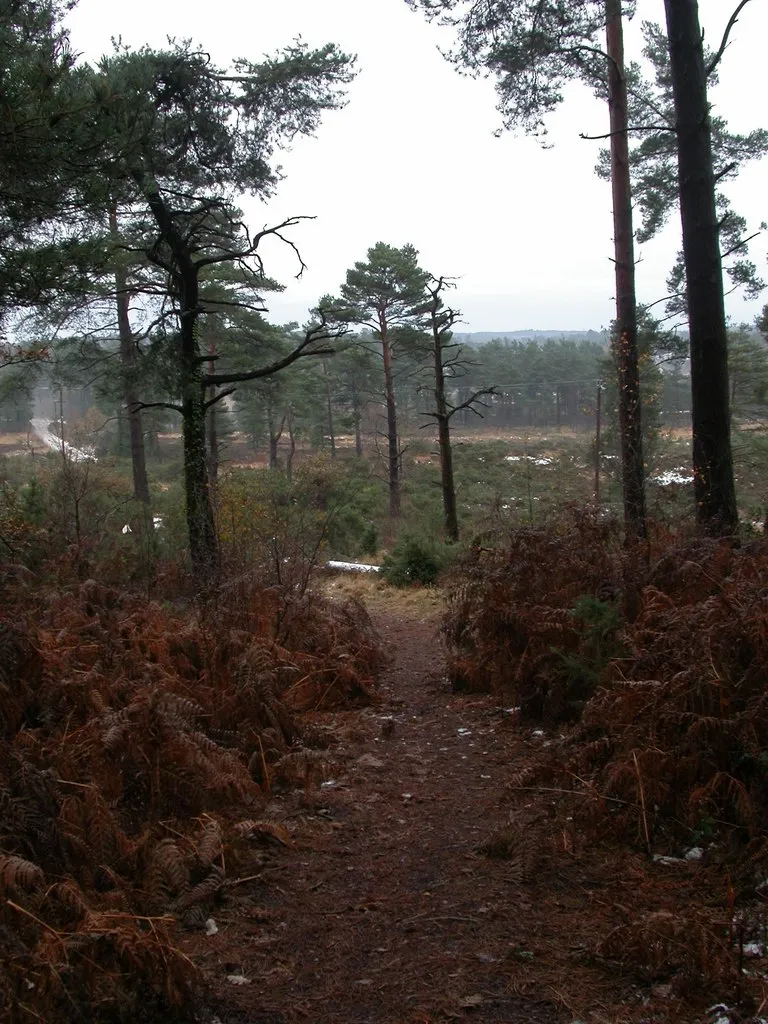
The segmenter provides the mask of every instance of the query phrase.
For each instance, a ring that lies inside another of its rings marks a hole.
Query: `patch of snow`
[[[155,530],[161,529],[163,526],[163,517],[158,515],[153,515],[152,519],[153,521],[153,526]],[[125,524],[121,529],[121,533],[125,535],[132,533],[132,529],[129,524]]]
[[[652,482],[660,486],[679,485],[692,483],[694,479],[683,467],[678,469],[665,471],[651,478]]]
[[[536,465],[544,466],[549,465],[553,462],[552,458],[529,456],[507,456],[504,461],[511,462],[520,462],[526,459],[530,462],[532,462]]]
[[[218,933],[219,930],[217,925],[215,919],[211,917],[206,920],[204,925],[205,929],[205,934],[208,936],[212,936]]]
[[[326,568],[342,571],[355,572],[380,572],[382,566],[359,563],[341,561],[331,560],[326,563]]]
[[[748,957],[763,957],[765,954],[765,945],[761,942],[751,942],[743,944],[743,954]]]
[[[684,858],[687,861],[699,861],[703,858],[704,851],[701,847],[693,847],[685,853]]]

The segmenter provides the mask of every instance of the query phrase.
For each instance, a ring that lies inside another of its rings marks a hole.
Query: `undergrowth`
[[[449,581],[449,612],[445,622],[449,675],[455,689],[493,690],[520,707],[523,719],[558,721],[576,718],[590,694],[602,661],[613,644],[616,624],[615,603],[620,590],[623,566],[617,525],[586,510],[574,510],[555,526],[523,527],[511,532],[505,544],[493,547],[475,544]]]
[[[674,889],[660,889],[656,910],[625,911],[623,923],[596,943],[594,954],[653,982],[669,978],[677,995],[717,991],[744,994],[739,951],[765,915],[762,892],[768,867],[768,546],[762,539],[749,544],[703,539],[656,542],[649,566],[630,575],[614,527],[581,512],[570,516],[554,530],[517,530],[502,547],[475,550],[453,584],[445,626],[453,685],[489,689],[517,707],[520,721],[557,725],[558,730],[522,770],[508,773],[505,792],[513,807],[529,808],[532,792],[546,793],[568,850],[580,844],[615,843],[649,857],[661,853],[680,865],[691,846],[720,898],[685,901]]]
[[[196,971],[173,942],[176,925],[200,926],[240,873],[252,873],[259,839],[290,843],[283,828],[260,817],[270,789],[311,773],[314,752],[300,712],[373,698],[379,654],[368,618],[359,603],[331,603],[310,594],[292,597],[243,577],[226,588],[209,588],[205,600],[179,605],[157,603],[89,581],[40,595],[29,589],[25,572],[5,574],[5,605],[0,621],[0,1018],[13,1022],[165,1020],[188,1013],[197,981]]]

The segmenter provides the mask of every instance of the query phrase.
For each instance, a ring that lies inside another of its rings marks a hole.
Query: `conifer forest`
[[[115,38],[105,53],[80,52],[78,0],[0,0],[0,1023],[78,1024],[768,1024],[768,305],[762,305],[766,228],[738,200],[768,150],[766,111],[746,94],[737,118],[719,97],[757,20],[761,0],[722,0],[715,23],[704,0],[369,0],[383,47],[390,22],[422,36],[458,95],[484,81],[503,145],[542,143],[573,197],[602,195],[606,229],[596,289],[612,302],[607,322],[564,321],[568,283],[542,265],[548,304],[535,328],[463,314],[465,265],[438,264],[447,226],[472,222],[482,185],[466,181],[445,209],[429,191],[450,172],[453,146],[430,121],[437,86],[409,99],[423,114],[423,146],[399,145],[396,91],[377,153],[343,131],[366,87],[364,54],[302,26],[269,53],[244,25],[231,29],[228,57],[208,38],[187,38],[184,17],[163,44],[126,42],[111,4],[99,13]],[[336,221],[279,205],[297,161],[316,159],[317,185],[350,166],[362,189]],[[384,163],[396,195],[404,165],[437,234],[399,236],[365,175]],[[593,160],[589,184],[571,180],[552,125],[575,95],[587,97],[603,128],[581,132]],[[345,263],[294,321],[275,312],[293,280],[315,281],[310,232]],[[651,294],[642,261],[662,243],[671,251],[664,295]],[[252,27],[283,17],[278,4],[240,4]],[[311,153],[327,131],[345,142],[330,166]],[[476,237],[493,246],[495,225],[479,222]],[[506,239],[497,259],[524,259]],[[285,11],[323,7],[291,0]]]

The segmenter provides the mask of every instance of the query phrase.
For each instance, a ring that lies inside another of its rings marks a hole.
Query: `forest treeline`
[[[180,424],[189,552],[199,569],[218,560],[214,490],[228,414],[254,443],[266,442],[272,467],[282,440],[289,477],[296,445],[309,438],[334,450],[338,433],[354,433],[359,452],[366,416],[384,464],[392,519],[400,515],[403,432],[431,423],[438,442],[446,534],[456,537],[449,428],[479,412],[496,425],[584,424],[597,382],[603,380],[616,410],[627,537],[645,535],[644,406],[652,420],[666,381],[665,411],[677,417],[692,409],[695,510],[705,530],[730,533],[737,522],[730,437],[732,389],[727,369],[728,338],[723,309],[722,273],[754,294],[763,285],[748,255],[748,229],[718,187],[768,147],[762,128],[739,136],[709,112],[708,90],[715,88],[735,14],[717,51],[704,49],[694,0],[667,8],[667,26],[644,25],[644,64],[624,60],[621,3],[588,1],[568,7],[510,2],[505,7],[503,32],[459,0],[410,4],[453,25],[457,42],[452,58],[465,71],[495,75],[505,126],[538,133],[568,79],[583,80],[609,103],[609,146],[597,169],[613,186],[617,310],[607,362],[587,346],[492,344],[467,354],[452,336],[462,317],[451,304],[453,268],[421,266],[416,247],[378,242],[348,270],[335,295],[321,296],[306,323],[276,326],[267,319],[268,295],[279,287],[260,257],[264,238],[281,240],[294,251],[300,269],[300,215],[253,232],[243,220],[237,198],[247,193],[267,200],[278,187],[280,147],[319,128],[323,113],[345,104],[357,61],[332,43],[313,49],[299,42],[256,64],[246,58],[220,68],[192,41],[134,51],[120,44],[94,65],[75,58],[62,19],[68,6],[55,0],[8,3],[4,18],[2,88],[16,115],[3,134],[0,305],[4,327],[2,387],[7,420],[18,424],[32,381],[42,378],[59,398],[44,415],[63,422],[62,394],[87,386],[103,416],[117,418],[119,445],[130,449],[135,499],[150,505],[145,449],[166,421]],[[636,299],[634,243],[652,237],[679,207],[684,245],[671,275],[666,314],[655,322]],[[688,356],[692,399],[687,403],[669,368]],[[665,331],[671,315],[689,322],[688,344]],[[632,195],[642,224],[632,227]],[[701,174],[684,171],[692,160]]]
[[[166,48],[132,50],[120,44],[93,66],[75,57],[62,21],[68,5],[55,0],[8,3],[3,28],[2,88],[16,115],[3,134],[0,308],[5,326],[3,390],[16,402],[10,418],[19,421],[20,397],[41,368],[59,399],[65,388],[93,387],[105,415],[116,415],[130,451],[135,499],[147,506],[152,501],[145,466],[145,440],[158,431],[158,410],[180,421],[189,554],[199,569],[218,559],[214,497],[226,398],[249,437],[266,439],[273,467],[281,436],[290,440],[287,472],[301,433],[334,444],[339,430],[351,430],[361,450],[361,423],[374,398],[382,402],[378,446],[386,467],[391,518],[399,516],[403,423],[432,422],[438,440],[446,536],[457,537],[450,427],[483,410],[503,425],[574,424],[585,416],[587,388],[603,379],[615,397],[628,539],[645,536],[643,408],[650,414],[659,363],[689,355],[695,507],[702,528],[729,533],[737,523],[730,438],[731,399],[722,280],[725,267],[735,284],[757,293],[762,285],[746,251],[745,225],[717,187],[768,148],[765,130],[737,136],[709,112],[708,89],[714,87],[737,11],[714,53],[703,48],[694,1],[667,6],[667,29],[645,25],[644,67],[624,58],[623,5],[617,0],[562,6],[508,2],[501,32],[460,0],[410,4],[453,25],[458,35],[453,60],[471,74],[495,74],[505,126],[539,133],[566,80],[584,80],[607,100],[609,148],[598,169],[613,185],[616,311],[609,364],[589,367],[590,347],[487,345],[469,360],[453,336],[462,314],[449,303],[455,284],[445,267],[422,268],[416,248],[379,242],[350,267],[336,295],[321,296],[305,325],[274,326],[266,318],[269,293],[282,287],[270,278],[259,248],[266,237],[291,246],[300,267],[300,215],[254,232],[244,222],[237,199],[246,193],[267,200],[281,181],[275,159],[288,141],[317,130],[325,112],[340,108],[355,74],[355,58],[332,43],[313,49],[299,42],[257,63],[244,58],[221,68],[194,42],[170,42]],[[671,274],[668,310],[688,321],[688,350],[645,313],[636,296],[634,243],[651,238],[678,206],[682,214],[683,249]],[[633,229],[633,195],[643,223]],[[675,416],[688,406],[677,394]]]
[[[287,422],[297,446],[336,454],[338,448],[354,446],[357,455],[374,451],[382,407],[380,362],[372,334],[347,335],[332,355],[289,368],[263,383],[246,383],[218,411],[215,426],[223,465],[230,461],[227,450],[235,432],[255,453],[267,455],[272,468],[284,467],[289,440]],[[608,347],[597,342],[550,338],[539,341],[511,341],[499,338],[463,350],[462,373],[451,379],[449,393],[456,402],[493,381],[495,391],[476,413],[464,408],[458,420],[463,428],[486,429],[550,427],[591,430],[594,426],[596,388],[609,385],[614,368]],[[40,363],[22,376],[10,366],[0,371],[0,431],[25,434],[35,413],[56,425],[62,414],[76,432],[89,410],[99,412],[92,433],[99,453],[130,457],[125,410],[114,388],[114,370],[112,366],[83,386],[77,365],[67,371],[71,341],[52,346],[51,364]],[[671,349],[663,349],[661,333],[643,376],[652,392],[646,407],[647,418],[668,428],[690,426],[690,386],[685,339],[668,333],[665,338]],[[731,394],[736,417],[762,419],[768,411],[768,351],[758,332],[745,325],[729,332]],[[411,435],[424,428],[431,372],[419,352],[410,348],[396,357],[395,388],[404,429]],[[157,451],[157,435],[179,432],[182,420],[174,410],[145,410],[142,419],[150,456]],[[104,343],[104,352],[116,365],[118,354],[115,341]],[[604,412],[608,418],[616,411],[607,407]]]

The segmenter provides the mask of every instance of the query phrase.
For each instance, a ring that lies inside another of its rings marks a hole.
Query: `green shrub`
[[[387,555],[382,562],[382,576],[391,586],[406,587],[414,584],[431,585],[435,583],[446,563],[446,555],[438,546],[421,538],[410,535],[406,535],[397,542],[391,554]]]
[[[360,540],[359,550],[361,555],[374,556],[378,550],[378,533],[375,524],[368,522],[363,531]]]

